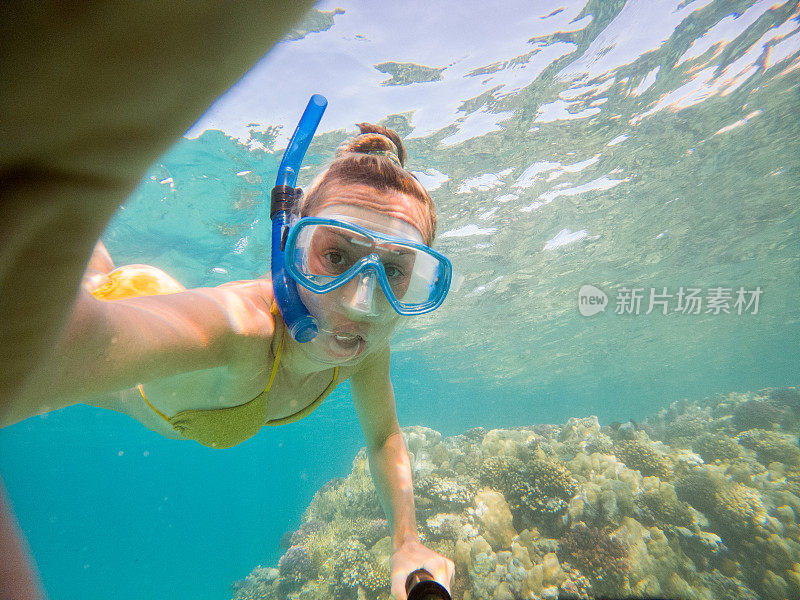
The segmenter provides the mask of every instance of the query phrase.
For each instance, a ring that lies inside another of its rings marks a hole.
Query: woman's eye
[[[332,265],[339,265],[344,262],[344,258],[341,253],[333,251],[324,254],[325,259]]]
[[[402,277],[405,275],[402,269],[396,265],[388,264],[389,265],[384,265],[384,267],[387,277],[393,278]]]

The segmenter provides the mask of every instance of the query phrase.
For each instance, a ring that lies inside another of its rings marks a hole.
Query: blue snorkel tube
[[[303,303],[297,291],[297,283],[286,273],[284,252],[286,239],[289,228],[287,222],[302,194],[301,188],[295,188],[301,163],[327,106],[327,101],[324,96],[316,94],[311,97],[282,158],[279,168],[275,186],[272,190],[270,216],[272,228],[271,272],[275,300],[290,334],[294,340],[303,343],[313,340],[318,334],[316,322]]]

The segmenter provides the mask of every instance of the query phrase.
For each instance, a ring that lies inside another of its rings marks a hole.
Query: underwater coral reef
[[[800,391],[795,387],[714,396],[698,402],[678,401],[642,422],[601,426],[596,417],[571,418],[567,423],[487,431],[479,427],[449,438],[419,425],[402,429],[412,462],[419,533],[424,544],[456,562],[452,591],[454,600],[485,600],[615,598],[671,598],[677,600],[785,600],[800,597],[800,451],[797,434],[800,423]],[[257,566],[246,578],[233,584],[233,600],[386,600],[389,596],[391,540],[369,473],[365,449],[356,455],[350,475],[322,486],[308,506],[299,529],[283,537],[284,554],[276,567]]]

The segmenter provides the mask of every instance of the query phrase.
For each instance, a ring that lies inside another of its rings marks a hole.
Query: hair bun
[[[313,215],[326,201],[335,200],[341,193],[341,186],[366,186],[384,193],[376,198],[391,205],[394,201],[391,197],[387,198],[385,193],[398,192],[418,201],[422,209],[421,215],[415,215],[414,225],[422,233],[424,244],[433,244],[436,230],[436,214],[431,197],[413,173],[403,167],[407,155],[404,144],[396,132],[390,129],[368,123],[359,123],[360,133],[340,145],[333,161],[313,182],[301,199],[298,212],[301,217]]]
[[[368,123],[359,123],[360,134],[340,146],[337,151],[337,156],[344,153],[385,154],[400,166],[404,166],[406,155],[404,144],[396,132],[388,128]]]

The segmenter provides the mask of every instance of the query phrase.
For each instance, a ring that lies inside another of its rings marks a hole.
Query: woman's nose
[[[376,289],[378,286],[377,275],[372,269],[365,269],[354,278],[354,289],[348,292],[346,300],[346,304],[350,311],[361,316],[379,316],[375,309],[375,299]]]

